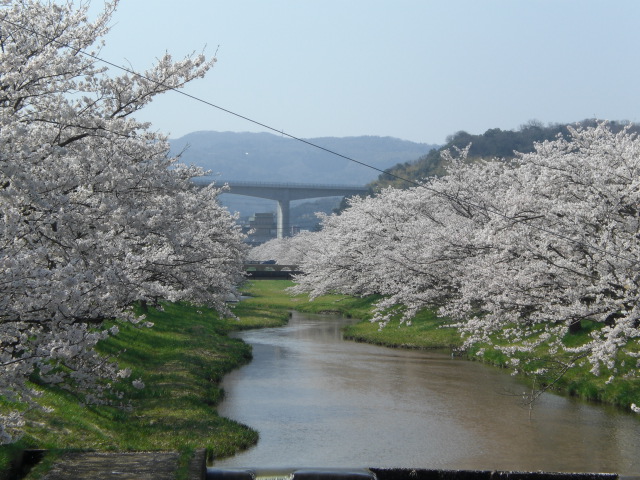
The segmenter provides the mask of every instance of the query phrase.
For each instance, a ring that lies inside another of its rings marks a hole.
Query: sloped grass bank
[[[248,281],[244,286],[243,291],[245,298],[235,306],[234,312],[243,319],[248,319],[255,315],[263,315],[269,313],[287,318],[290,310],[312,313],[331,313],[340,314],[352,318],[369,318],[372,304],[378,297],[357,298],[340,295],[327,295],[319,297],[310,302],[308,295],[291,295],[286,289],[294,285],[293,281],[285,280],[277,280],[263,279]]]
[[[317,298],[310,302],[307,295],[291,296],[286,289],[294,285],[293,281],[281,280],[255,280],[246,284],[245,291],[248,298],[236,306],[236,313],[244,319],[243,308],[249,308],[255,311],[272,312],[294,310],[311,313],[336,313],[352,318],[362,319],[362,322],[345,327],[344,334],[347,339],[390,347],[442,349],[458,348],[462,343],[459,336],[454,329],[441,328],[446,322],[429,311],[424,311],[414,318],[410,327],[402,326],[397,322],[392,322],[380,331],[378,324],[370,322],[373,305],[381,297],[375,296],[360,298],[338,295],[325,295]]]
[[[618,353],[621,366],[614,372],[603,366],[598,377],[591,373],[592,365],[585,358],[576,360],[566,353],[550,354],[549,349],[543,344],[530,353],[519,353],[516,357],[519,361],[518,368],[521,375],[525,375],[536,388],[549,387],[550,390],[587,400],[617,406],[628,410],[631,404],[640,404],[640,380],[635,373],[638,360],[625,353]],[[477,345],[465,354],[471,358],[479,358],[484,362],[504,368],[512,368],[507,357],[498,350],[489,348],[481,355],[476,354],[485,346]],[[562,342],[569,347],[577,347],[591,341],[590,333],[602,325],[596,322],[582,321],[581,330],[566,335]],[[628,352],[640,352],[640,344],[639,340],[632,340],[625,346]],[[507,345],[504,341],[496,341],[497,345]],[[570,363],[576,364],[567,370],[565,366]]]
[[[43,389],[42,404],[54,408],[52,415],[33,410],[29,413],[26,435],[14,445],[0,447],[0,480],[4,480],[10,464],[24,449],[46,449],[53,452],[71,449],[113,451],[146,451],[171,450],[180,451],[185,465],[196,449],[205,448],[215,457],[231,455],[256,443],[259,434],[245,426],[218,416],[215,407],[224,396],[218,384],[227,372],[251,360],[250,346],[228,336],[229,332],[240,329],[279,326],[286,324],[290,310],[318,313],[329,312],[365,320],[347,328],[345,335],[354,340],[401,348],[456,348],[462,343],[454,329],[441,328],[445,321],[428,312],[422,312],[409,327],[391,323],[382,330],[368,321],[376,297],[356,298],[329,294],[309,302],[307,295],[291,296],[286,290],[293,282],[281,280],[259,280],[246,283],[244,289],[248,297],[236,305],[234,310],[239,319],[222,319],[211,310],[180,304],[166,304],[163,311],[150,310],[147,315],[154,328],[122,327],[119,335],[100,345],[105,354],[118,354],[119,366],[132,368],[132,379],[141,378],[147,387],[139,391],[130,386],[125,393],[133,409],[82,406],[74,396],[55,388]],[[589,366],[574,368],[553,386],[556,391],[627,408],[632,403],[640,404],[640,380],[630,376],[632,360],[628,372],[619,372],[615,380],[608,382],[608,374],[597,378],[588,373]],[[521,357],[521,364],[531,372],[551,360],[542,348],[531,356]],[[488,349],[482,357],[476,357],[474,351],[466,352],[466,356],[506,368],[506,358],[494,350]],[[586,324],[583,332],[566,340],[574,345],[586,340],[593,325]],[[554,381],[550,373],[547,378],[538,376],[536,382]],[[37,470],[31,478],[37,478]]]
[[[380,345],[395,348],[427,349],[442,349],[455,350],[461,346],[462,342],[458,333],[453,328],[444,328],[446,321],[438,317],[431,311],[426,310],[421,312],[412,319],[410,326],[402,325],[397,321],[391,321],[382,330],[377,323],[366,321],[345,327],[344,334],[346,339]]]
[[[69,449],[112,451],[154,451],[167,450],[180,451],[186,460],[196,449],[205,448],[215,457],[231,455],[256,443],[259,435],[248,427],[219,416],[215,408],[224,395],[218,384],[227,372],[251,360],[251,347],[227,335],[231,330],[279,325],[286,321],[286,313],[261,313],[244,306],[246,316],[239,320],[221,318],[212,310],[180,304],[165,304],[164,311],[150,310],[146,318],[154,324],[153,328],[122,326],[118,335],[101,344],[99,349],[106,355],[117,354],[119,366],[132,369],[131,379],[141,378],[145,385],[144,390],[126,386],[125,397],[131,401],[131,410],[100,406],[82,406],[77,398],[62,390],[49,387],[43,389],[42,404],[54,409],[53,413],[29,411],[26,433],[16,444],[0,447],[0,480],[9,469],[10,463],[24,449],[46,449],[52,452]]]
[[[345,327],[344,334],[346,339],[397,348],[434,349],[448,349],[456,352],[463,344],[456,329],[442,327],[447,323],[430,311],[423,311],[413,319],[411,326],[401,325],[397,322],[391,322],[380,331],[378,324],[370,322],[373,303],[380,297],[355,298],[337,295],[327,295],[309,302],[307,295],[291,296],[286,292],[286,288],[292,286],[293,282],[281,280],[262,280],[247,283],[247,293],[252,297],[239,305],[258,306],[266,311],[275,311],[290,309],[315,313],[333,312],[364,320],[356,324]],[[636,359],[628,358],[622,371],[618,371],[613,379],[609,378],[612,372],[604,371],[597,377],[589,372],[591,366],[586,362],[571,369],[558,378],[559,366],[557,359],[542,347],[529,354],[522,354],[520,358],[520,375],[526,376],[532,386],[538,388],[550,385],[553,391],[592,401],[619,406],[627,410],[632,403],[640,406],[640,379],[633,375]],[[460,354],[467,358],[503,368],[511,368],[505,355],[496,350],[481,345],[474,349]],[[598,325],[584,321],[583,329],[579,333],[568,335],[564,342],[570,346],[576,346],[589,339],[589,332]],[[640,345],[638,341],[629,345],[630,350],[640,351]],[[534,375],[535,370],[546,369],[546,373]],[[481,347],[487,348],[481,356],[477,354]]]

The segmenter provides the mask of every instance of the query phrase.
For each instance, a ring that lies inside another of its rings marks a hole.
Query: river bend
[[[294,312],[288,326],[240,332],[238,336],[253,346],[253,362],[228,375],[222,383],[227,396],[218,412],[260,431],[260,440],[257,446],[234,457],[215,461],[215,468],[246,467],[402,467],[410,468],[606,472],[628,474],[640,474],[640,421],[637,415],[550,394],[542,395],[532,412],[522,404],[521,394],[527,389],[505,371],[434,352],[398,350],[341,340],[341,329],[349,320],[340,317],[311,315]]]

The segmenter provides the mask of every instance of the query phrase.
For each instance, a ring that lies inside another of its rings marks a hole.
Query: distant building
[[[267,213],[256,213],[249,217],[248,223],[243,229],[248,235],[247,242],[253,245],[261,244],[277,237],[277,226],[275,213],[271,212]]]

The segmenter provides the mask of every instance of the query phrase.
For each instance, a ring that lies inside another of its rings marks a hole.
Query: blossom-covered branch
[[[400,314],[401,321],[409,321],[420,309],[431,308],[450,318],[464,337],[466,346],[482,343],[496,346],[517,364],[519,352],[532,352],[541,344],[570,368],[579,362],[589,361],[592,373],[616,376],[617,368],[624,361],[637,374],[640,330],[640,140],[626,129],[614,134],[604,123],[595,127],[571,129],[569,137],[537,144],[533,153],[518,155],[515,161],[467,162],[465,150],[449,157],[450,167],[447,176],[427,179],[422,185],[406,190],[387,188],[374,197],[351,200],[350,207],[341,214],[324,217],[322,230],[311,238],[294,291],[319,295],[333,291],[353,295],[381,294],[374,319],[383,325]],[[570,346],[563,339],[580,329],[584,321],[596,323],[587,342]]]
[[[117,327],[107,327],[102,320],[144,322],[130,310],[134,302],[156,303],[162,300],[185,300],[211,306],[227,314],[226,300],[242,277],[243,238],[232,216],[218,204],[219,187],[196,188],[190,179],[203,173],[199,168],[185,167],[169,156],[168,140],[131,116],[158,95],[202,76],[214,65],[199,54],[175,61],[167,54],[141,76],[128,73],[114,77],[94,60],[117,2],[107,3],[103,14],[93,21],[87,20],[87,5],[32,0],[0,0],[0,287],[0,395],[11,401],[30,403],[37,393],[28,380],[56,383],[87,395],[86,401],[93,403],[119,397],[110,383],[129,374],[94,352],[95,343],[117,332]],[[21,423],[19,411],[1,413],[0,441],[9,441]]]

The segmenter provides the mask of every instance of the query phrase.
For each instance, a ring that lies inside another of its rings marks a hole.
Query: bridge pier
[[[277,204],[277,238],[281,239],[285,237],[291,236],[290,215],[290,197],[288,189],[283,189],[280,198],[276,198]]]
[[[250,182],[232,181],[226,182],[215,177],[196,177],[191,180],[197,185],[203,186],[213,183],[220,185],[226,184],[230,189],[227,193],[275,200],[277,204],[277,238],[283,238],[291,235],[290,214],[290,202],[294,200],[336,196],[345,196],[368,193],[369,189],[365,186],[331,185],[298,184],[292,183],[287,184],[267,182]]]

